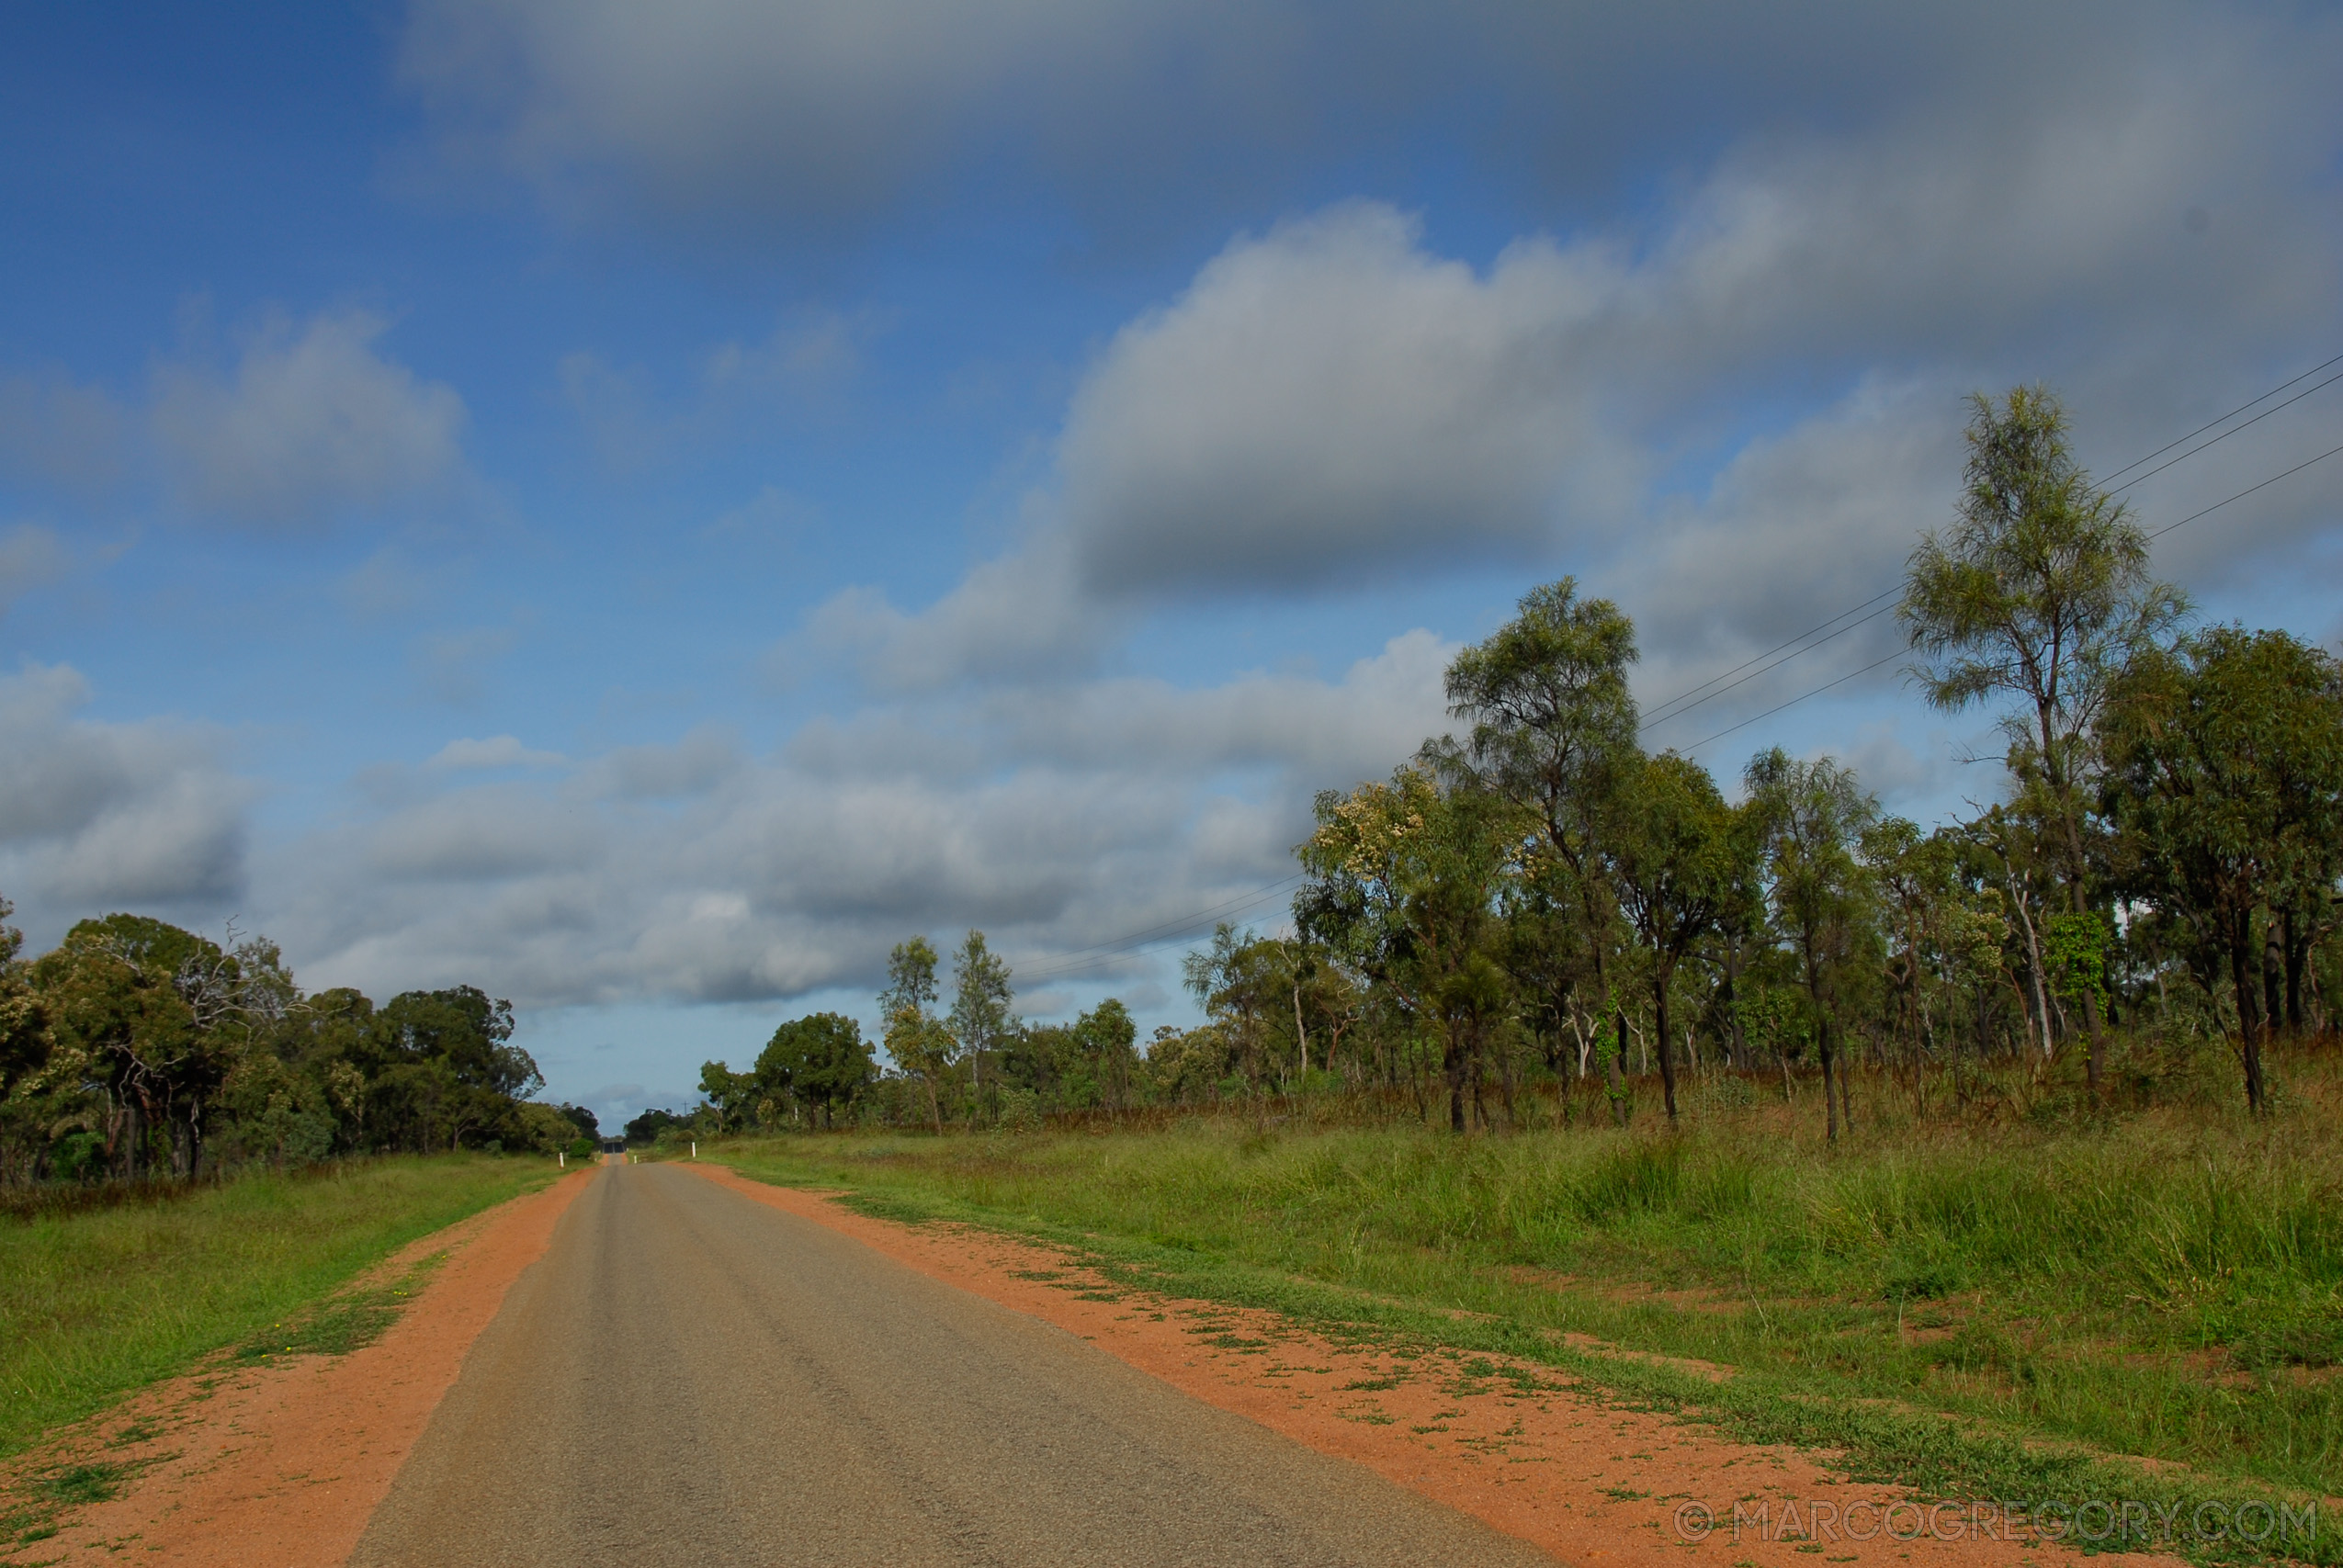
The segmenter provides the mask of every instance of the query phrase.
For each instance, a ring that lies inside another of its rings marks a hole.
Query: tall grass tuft
[[[142,1203],[0,1221],[0,1457],[22,1450],[43,1431],[101,1409],[129,1391],[186,1370],[209,1353],[255,1339],[409,1242],[552,1179],[548,1162],[464,1154],[374,1158],[311,1175],[254,1174]]]
[[[2329,1495],[2343,1494],[2343,1089],[2331,1058],[2292,1061],[2285,1110],[2266,1122],[2192,1100],[2105,1119],[2019,1112],[1986,1121],[1911,1116],[1877,1083],[1852,1137],[1826,1147],[1804,1108],[1764,1094],[1708,1095],[1682,1131],[1576,1124],[1466,1139],[1406,1123],[1192,1116],[1146,1128],[942,1137],[863,1133],[729,1145],[721,1156],[774,1179],[833,1183],[963,1215],[1152,1249],[1208,1286],[1214,1269],[1266,1271],[1369,1299],[1493,1314],[1529,1330],[1589,1334],[1630,1348],[1725,1363],[1811,1394],[1880,1399],[2045,1437]]]

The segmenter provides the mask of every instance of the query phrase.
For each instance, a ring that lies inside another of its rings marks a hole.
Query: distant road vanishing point
[[[843,1235],[668,1165],[606,1168],[564,1215],[545,1257],[515,1284],[369,1523],[350,1562],[369,1568],[478,1565],[1388,1565],[1551,1563],[1543,1552],[1375,1476],[1187,1396],[1065,1332],[917,1273]]]

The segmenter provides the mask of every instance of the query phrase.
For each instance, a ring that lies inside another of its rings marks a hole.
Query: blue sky
[[[1658,704],[1891,585],[1917,534],[1950,514],[1966,393],[2038,378],[2065,393],[2085,459],[2109,472],[2343,351],[2337,16],[2302,6],[1590,6],[1016,3],[417,0],[413,5],[15,7],[0,33],[0,885],[35,945],[118,907],[276,937],[309,987],[480,984],[515,1001],[553,1091],[615,1113],[685,1098],[704,1056],[750,1056],[777,1020],[820,1006],[864,1014],[892,942],[981,927],[1018,966],[1036,1016],[1123,994],[1148,1024],[1184,1019],[1171,949],[1091,953],[1220,906],[1270,919],[1314,790],[1383,773],[1441,724],[1440,668],[1535,582],[1574,572],[1643,627],[1642,694]],[[2157,561],[2205,614],[2336,640],[2342,457],[2280,481],[2159,542]],[[1892,807],[1928,820],[1995,793],[1979,716],[1929,714],[1889,663],[1697,750],[1726,778],[1765,744],[1850,758]],[[2124,494],[2159,527],[2342,442],[2343,386],[2312,394]],[[1893,652],[1882,618],[1647,732],[1686,747]]]

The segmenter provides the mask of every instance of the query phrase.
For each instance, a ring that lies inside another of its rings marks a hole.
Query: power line
[[[1903,657],[1906,650],[1899,649],[1885,657],[1857,670],[1711,735],[1685,749],[1683,754],[1687,755],[1707,744],[1796,705]]]
[[[2338,446],[2310,458],[2178,521],[2150,532],[2146,537],[2152,539],[2159,537],[2223,508],[2277,481],[2343,452],[2343,446]]]
[[[2111,495],[2117,494],[2205,450],[2234,434],[2343,378],[2342,373],[2316,384],[2196,446],[2105,492]]]
[[[1879,604],[1879,600],[1893,598],[1896,603],[1885,604],[1803,647],[1676,708],[1673,712],[1658,714],[1643,720],[1645,726],[1678,716],[1769,672],[1792,660],[1858,628],[1900,606],[1903,593],[1899,587],[1878,596],[1858,609]]]
[[[1705,745],[1904,657],[1905,649],[1897,649],[1878,660],[1790,699],[1748,719],[1713,734],[1684,749],[1685,756]],[[2343,454],[2343,446],[2338,446],[2271,476],[2179,520],[2151,532],[2146,537],[2157,538],[2208,515],[2286,478],[2336,456]]]
[[[1904,591],[1896,586],[1673,697],[1643,718],[1639,728],[1673,719],[1864,625],[1901,604]],[[1062,978],[1110,964],[1118,959],[1185,940],[1208,924],[1259,905],[1304,879],[1298,874],[1200,911],[1104,942],[1055,954],[1021,973],[1027,979]],[[1907,650],[1897,650],[1683,747],[1685,755],[1896,660]],[[2241,405],[2107,476],[2112,478],[2145,464],[2343,360],[2339,355]],[[2261,420],[2343,378],[2342,375],[2329,378],[2107,492],[2113,494],[2142,482]],[[2343,451],[2339,445],[2147,535],[2156,539]]]
[[[2111,479],[2155,459],[2173,447],[2188,442],[2272,396],[2337,364],[2343,364],[2343,355],[2339,355],[2213,420],[2182,436],[2133,462],[2112,471],[2103,478]]]
[[[1884,600],[1894,598],[1899,605],[1904,592],[1900,586],[1890,588],[1751,659],[1671,698],[1643,716],[1639,723],[1639,730],[1680,716],[1760,675],[1766,673],[1827,643],[1885,613],[1885,609],[1873,610]],[[2110,474],[2111,479],[2149,462],[2178,446],[2183,446],[2207,431],[2212,430],[2260,403],[2338,364],[2343,364],[2343,355],[2338,355],[2242,404]],[[2221,441],[2317,391],[2343,380],[2343,374],[2326,378],[2223,433],[2145,473],[2139,475],[2106,492],[2111,494],[2118,493],[2202,452]],[[2206,513],[2201,513],[2148,534],[2149,538],[2157,537]],[[1873,612],[1849,626],[1839,626],[1838,623],[1865,611]],[[2249,490],[2205,510],[2211,511],[2250,493]],[[1740,673],[1750,670],[1750,673],[1722,686],[1716,684]],[[2298,469],[2290,469],[2263,483],[2272,482]],[[1763,662],[1765,668],[1752,671],[1750,667]]]

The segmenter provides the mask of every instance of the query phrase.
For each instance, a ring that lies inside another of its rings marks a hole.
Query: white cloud
[[[664,398],[648,370],[615,367],[598,353],[582,349],[563,355],[555,367],[560,396],[577,418],[599,460],[618,472],[639,470],[694,449],[704,449],[777,414],[821,415],[838,406],[864,367],[866,346],[878,329],[872,316],[809,307],[785,314],[771,334],[760,341],[722,341],[700,355],[685,391]]]
[[[30,926],[47,936],[77,918],[128,905],[215,908],[240,894],[246,872],[244,809],[252,791],[220,766],[218,738],[207,730],[163,722],[106,723],[75,716],[90,697],[86,681],[67,666],[33,666],[0,681],[0,886],[21,905]]]
[[[447,491],[466,471],[460,441],[468,415],[461,397],[445,383],[426,381],[375,351],[388,322],[364,310],[315,316],[301,326],[281,317],[266,323],[245,346],[232,377],[223,379],[187,365],[164,365],[156,372],[155,429],[187,505],[229,522],[267,527],[319,525],[350,511],[365,512]]]
[[[1002,90],[1126,41],[1146,8],[1092,5],[1084,0],[1022,0],[977,11],[934,0],[822,0],[787,8],[719,2],[652,13],[621,4],[501,0],[460,6],[427,0],[415,6],[402,52],[402,77],[422,95],[448,152],[459,160],[483,159],[560,190],[582,169],[607,170],[640,198],[673,212],[729,205],[831,212],[864,209],[938,156],[978,103],[999,106]]]
[[[903,935],[981,926],[1013,957],[1064,950],[1219,902],[1285,877],[1316,788],[1386,773],[1443,720],[1439,674],[1453,649],[1415,631],[1330,681],[1261,673],[1195,690],[1149,681],[1058,683],[868,710],[846,726],[811,727],[772,757],[750,758],[719,729],[582,760],[564,776],[478,782],[443,768],[436,794],[379,793],[362,818],[282,847],[272,856],[270,931],[288,939],[309,981],[390,989],[470,978],[536,1007],[655,997],[707,1001],[747,1000],[871,985]]]
[[[2294,37],[2298,58],[2276,59],[2254,30],[2178,28],[2131,48],[2077,58],[2054,92],[1922,95],[1863,136],[1781,133],[1744,138],[1632,216],[1562,236],[1522,236],[1480,266],[1438,250],[1409,216],[1376,202],[1347,202],[1228,243],[1171,301],[1134,317],[1100,352],[1070,398],[1048,481],[1027,498],[1021,542],[923,608],[859,589],[834,595],[775,656],[781,673],[841,658],[880,691],[1089,678],[1136,616],[1183,596],[1315,593],[1501,564],[1541,577],[1573,570],[1642,622],[1653,691],[1700,677],[1890,585],[1917,532],[1944,520],[1956,482],[1965,392],[2047,378],[2067,392],[2087,452],[2136,456],[2289,368],[2304,336],[2336,326],[2343,222],[2320,181],[2336,125],[2303,62],[2335,52],[2326,30]],[[2342,484],[2313,479],[2297,500],[2259,508],[2263,550],[2324,525]],[[2211,485],[2235,466],[2281,467],[2276,424],[2191,469]],[[1783,677],[1844,671],[1878,655],[1883,621]],[[1723,710],[1771,699],[1783,682],[1756,682]],[[2170,518],[2180,490],[2134,498]]]
[[[456,707],[478,703],[486,691],[489,668],[510,652],[519,640],[517,633],[506,627],[477,627],[424,634],[413,639],[409,649],[410,662],[421,687],[429,696]]]
[[[558,752],[529,749],[510,733],[484,739],[459,739],[450,741],[424,763],[426,768],[446,771],[495,770],[513,768],[557,768],[566,766],[569,760]]]
[[[790,684],[809,662],[843,658],[877,689],[898,693],[930,691],[972,680],[1066,680],[1088,674],[1119,624],[1110,608],[1081,590],[1061,542],[1046,538],[1034,547],[976,566],[945,597],[923,610],[907,614],[872,589],[854,588],[837,592],[814,610],[801,631],[775,649],[767,671],[777,683]]]
[[[1382,575],[1397,564],[1444,554],[1529,553],[1546,540],[1556,489],[1567,469],[1599,459],[1588,437],[1595,389],[1570,377],[1564,339],[1595,300],[1589,264],[1536,241],[1509,249],[1486,276],[1424,252],[1413,224],[1386,206],[1356,203],[1237,243],[1208,265],[1179,300],[1119,333],[1074,395],[1059,451],[1063,502],[1087,581],[1110,592],[1197,585],[1279,587]]]
[[[1520,239],[1480,271],[1427,248],[1416,225],[1385,205],[1351,203],[1229,244],[1174,301],[1118,333],[1073,395],[1058,449],[1058,505],[1086,585],[1110,592],[1310,587],[1462,561],[1647,546],[1677,470],[1731,457],[1755,408],[1791,413],[1887,366],[1926,364],[1930,429],[1958,431],[1958,390],[2052,374],[2084,397],[2104,380],[2143,431],[2184,427],[2176,409],[2139,407],[2140,355],[2159,355],[2166,396],[2208,352],[2230,360],[2292,351],[2306,321],[2336,321],[2330,281],[2343,254],[2333,204],[2302,199],[2311,172],[2288,118],[2252,99],[2268,74],[2216,50],[2177,69],[2102,66],[2076,79],[2066,96],[1986,129],[1932,107],[1866,139],[1748,141],[1653,216],[1555,239]],[[2217,190],[2233,230],[2192,236],[2179,220],[2207,190]],[[1935,459],[1945,443],[1909,428],[1874,456]],[[1802,539],[1819,551],[1837,525]]]
[[[26,523],[0,532],[0,614],[27,593],[60,580],[70,567],[71,558],[52,529]]]
[[[1719,0],[1668,7],[1531,6],[1480,0],[1434,7],[1369,0],[1334,11],[1297,0],[1013,0],[977,8],[934,0],[815,0],[787,6],[680,0],[650,10],[612,0],[419,0],[411,7],[400,65],[447,167],[518,176],[565,212],[808,231],[873,226],[968,169],[1036,176],[1082,221],[1160,234],[1204,209],[1215,223],[1322,160],[1353,161],[1396,143],[1469,160],[1546,197],[1612,194],[1653,177],[1638,159],[1714,148],[1727,127],[1792,121],[1867,130],[1900,107],[1959,92],[2002,104],[2062,90],[2095,60],[2154,37],[2251,27],[2232,9],[2100,1],[2045,10],[2007,0],[1957,6],[1850,7],[1825,0],[1795,0],[1758,10]],[[1471,132],[1459,137],[1449,113],[1469,96]]]
[[[125,457],[125,421],[119,404],[101,388],[82,385],[55,373],[0,375],[0,476],[29,479],[40,483],[85,491],[100,489],[119,475]]]

